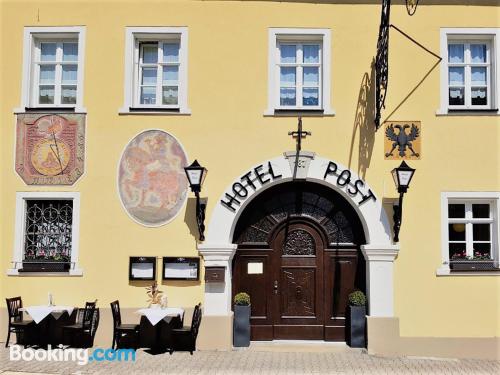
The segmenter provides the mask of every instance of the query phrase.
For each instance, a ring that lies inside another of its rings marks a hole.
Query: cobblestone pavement
[[[92,362],[80,367],[74,362],[65,362],[9,361],[9,350],[2,348],[0,352],[0,375],[24,375],[28,373],[49,374],[170,374],[236,374],[256,374],[260,375],[275,374],[283,375],[294,374],[448,374],[500,374],[500,361],[444,359],[420,358],[387,358],[371,356],[362,351],[314,352],[272,351],[247,350],[228,352],[205,351],[197,352],[192,356],[188,353],[182,353],[151,355],[143,351],[137,351],[136,362]]]

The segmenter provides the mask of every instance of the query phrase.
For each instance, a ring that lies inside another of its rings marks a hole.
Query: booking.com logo
[[[132,349],[114,349],[110,348],[106,349],[98,348],[89,353],[89,349],[77,349],[71,348],[65,349],[60,344],[57,349],[52,349],[50,344],[47,349],[40,349],[24,348],[19,345],[13,345],[9,347],[9,359],[12,361],[42,361],[65,362],[70,361],[75,362],[79,365],[85,365],[93,361],[97,362],[130,361],[135,362],[136,358],[136,351]]]

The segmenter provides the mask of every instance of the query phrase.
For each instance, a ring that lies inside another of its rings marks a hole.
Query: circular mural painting
[[[187,157],[181,145],[172,135],[160,130],[148,130],[139,134],[129,142],[122,155],[120,162],[118,176],[118,188],[122,203],[128,214],[137,222],[146,226],[160,226],[166,224],[176,216],[186,200],[188,184],[185,174],[184,168],[187,164]]]

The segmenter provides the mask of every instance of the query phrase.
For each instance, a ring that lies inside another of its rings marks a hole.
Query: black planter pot
[[[349,306],[348,311],[348,323],[347,327],[348,331],[347,333],[348,343],[349,346],[355,348],[366,348],[366,306]]]
[[[233,335],[233,347],[248,347],[250,344],[250,318],[251,306],[234,305],[234,312]]]

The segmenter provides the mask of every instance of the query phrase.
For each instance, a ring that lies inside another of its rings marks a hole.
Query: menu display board
[[[129,280],[156,280],[156,257],[130,257],[129,266]]]
[[[199,280],[199,258],[167,257],[163,257],[163,280]]]

